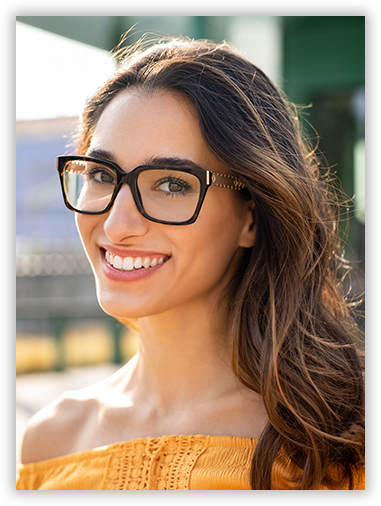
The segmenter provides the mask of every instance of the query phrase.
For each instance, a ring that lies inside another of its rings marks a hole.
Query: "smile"
[[[141,256],[135,258],[131,256],[127,257],[122,257],[111,253],[106,250],[105,253],[105,259],[107,263],[113,267],[118,270],[127,271],[137,270],[143,268],[147,269],[161,264],[168,259],[164,256],[146,257],[139,257]]]

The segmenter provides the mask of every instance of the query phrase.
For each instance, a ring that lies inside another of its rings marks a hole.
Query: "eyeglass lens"
[[[172,222],[182,222],[190,219],[195,212],[199,199],[201,188],[200,180],[194,175],[180,170],[165,168],[152,168],[147,166],[148,170],[144,170],[138,174],[137,184],[141,198],[141,203],[147,215],[155,219]],[[67,198],[70,203],[76,210],[88,212],[102,212],[110,203],[117,181],[117,172],[110,167],[98,163],[80,160],[74,160],[66,163],[64,171],[64,185]]]

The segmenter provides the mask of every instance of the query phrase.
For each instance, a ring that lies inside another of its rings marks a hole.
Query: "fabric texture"
[[[19,466],[19,475],[16,486],[17,490],[250,490],[250,466],[257,439],[229,436],[219,436],[193,435],[191,436],[165,436],[157,438],[143,438],[38,462]],[[278,462],[274,467],[273,489],[290,489],[287,479],[295,470],[291,464]],[[365,489],[364,474],[357,477],[354,489]]]

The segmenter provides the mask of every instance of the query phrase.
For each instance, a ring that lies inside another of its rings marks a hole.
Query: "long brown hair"
[[[138,46],[127,51],[117,71],[88,102],[82,117],[79,152],[86,153],[99,118],[107,104],[120,92],[133,86],[149,92],[160,89],[179,92],[192,101],[196,109],[205,142],[213,152],[247,187],[245,198],[253,199],[256,206],[257,233],[255,246],[247,251],[230,293],[230,330],[232,367],[237,377],[244,385],[262,396],[270,420],[258,441],[253,457],[251,473],[251,489],[274,489],[272,475],[277,459],[284,458],[293,463],[295,472],[287,477],[289,487],[297,489],[338,488],[352,488],[357,469],[364,465],[364,390],[361,355],[355,337],[355,332],[338,278],[338,272],[342,262],[339,235],[340,212],[327,181],[322,180],[316,158],[303,140],[294,109],[265,74],[226,43],[220,44],[176,39],[147,49]]]

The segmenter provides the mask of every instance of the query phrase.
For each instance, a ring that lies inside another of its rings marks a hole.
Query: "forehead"
[[[156,157],[169,157],[186,158],[209,170],[221,170],[221,166],[204,142],[194,106],[180,94],[164,91],[157,91],[150,93],[145,93],[137,89],[132,89],[119,93],[107,106],[100,117],[93,136],[89,150],[100,149],[111,152],[119,164],[126,169],[141,164],[148,163],[149,159]]]

